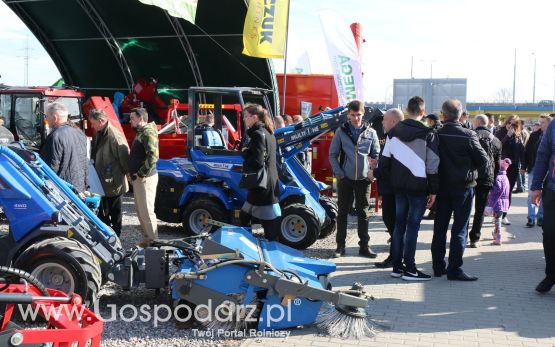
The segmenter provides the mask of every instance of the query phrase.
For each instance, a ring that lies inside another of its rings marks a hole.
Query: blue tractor
[[[196,235],[208,230],[213,232],[217,227],[212,221],[237,224],[240,209],[246,199],[246,190],[239,187],[243,160],[241,153],[234,144],[228,144],[221,134],[228,133],[221,127],[222,103],[238,103],[242,106],[248,102],[256,102],[270,110],[268,99],[269,90],[250,88],[221,88],[193,87],[189,90],[189,115],[191,125],[188,130],[187,157],[158,161],[159,181],[155,206],[157,217],[166,222],[177,223],[181,222],[187,234]],[[346,118],[344,107],[336,109],[309,117],[304,122],[276,130],[275,134],[277,143],[280,168],[280,204],[282,211],[282,219],[280,237],[282,243],[297,249],[304,249],[310,246],[319,238],[323,238],[334,232],[336,226],[337,208],[335,201],[326,196],[320,195],[321,190],[328,188],[326,184],[316,181],[295,156],[308,148],[313,140],[324,134],[337,128]],[[200,104],[213,103],[215,123],[209,127],[201,125]],[[240,118],[235,121],[242,134],[246,133]]]
[[[335,269],[335,264],[325,261],[305,258],[301,252],[276,242],[256,238],[248,228],[224,227],[211,234],[203,234],[176,240],[155,241],[149,248],[135,247],[124,251],[119,239],[111,229],[99,220],[80,195],[76,194],[68,183],[60,179],[37,154],[21,148],[0,146],[0,204],[9,222],[9,233],[0,233],[0,266],[11,266],[27,271],[47,287],[70,293],[77,293],[89,304],[96,300],[99,289],[104,282],[112,281],[127,289],[141,285],[153,289],[165,289],[176,308],[187,308],[201,314],[193,317],[210,328],[217,323],[223,323],[222,329],[249,328],[268,330],[291,328],[315,322],[323,303],[328,302],[337,306],[337,313],[349,316],[348,320],[364,317],[368,299],[360,286],[346,292],[332,291],[329,276]],[[276,316],[276,309],[284,313]]]

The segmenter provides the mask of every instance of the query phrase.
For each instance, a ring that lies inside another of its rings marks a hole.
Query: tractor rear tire
[[[211,199],[205,197],[201,197],[190,202],[185,208],[183,213],[182,222],[185,231],[188,235],[195,236],[207,230],[210,234],[220,227],[213,225],[208,225],[205,221],[206,218],[225,223],[228,223],[228,213],[221,204]]]
[[[16,260],[14,266],[30,273],[47,287],[60,290],[69,294],[73,292],[80,295],[83,299],[85,304],[91,305],[95,302],[99,290],[101,286],[102,276],[100,265],[98,260],[89,248],[75,240],[62,237],[57,237],[37,242],[26,249]]]
[[[320,224],[318,218],[312,208],[311,208],[299,203],[294,203],[283,208],[279,239],[281,243],[296,249],[305,249],[312,245],[317,239],[320,232]]]
[[[323,239],[334,233],[336,229],[337,223],[338,207],[336,202],[330,197],[321,195],[319,202],[326,212],[326,221],[322,227],[318,238]]]

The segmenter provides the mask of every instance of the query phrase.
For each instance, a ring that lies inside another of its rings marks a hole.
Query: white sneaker
[[[511,223],[506,216],[504,219],[503,217],[502,224],[505,225],[511,225]]]

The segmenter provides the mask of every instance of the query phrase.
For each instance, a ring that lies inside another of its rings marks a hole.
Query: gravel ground
[[[165,322],[156,322],[156,327],[153,320],[141,321],[139,313],[139,319],[129,321],[133,314],[133,308],[127,307],[123,312],[124,321],[120,312],[116,315],[119,319],[105,322],[101,347],[148,347],[155,346],[159,347],[182,346],[237,346],[242,342],[238,340],[224,340],[200,338],[194,334],[196,327],[184,326],[172,319]],[[102,290],[102,295],[98,305],[100,314],[106,319],[112,318],[112,310],[109,305],[116,305],[118,312],[126,305],[133,305],[139,312],[142,305],[150,305],[149,312],[153,314],[155,305],[169,305],[169,300],[167,292],[160,292],[157,296],[154,290],[140,288],[124,291],[118,286],[112,283],[107,283]],[[123,227],[121,238],[124,249],[129,249],[142,240],[142,234],[139,222],[134,207],[132,195],[126,195],[123,202]],[[173,239],[183,237],[184,235],[180,224],[172,224],[158,221],[159,239]],[[166,310],[160,309],[160,317],[165,318]]]
[[[152,322],[144,322],[138,321],[126,322],[121,321],[106,322],[101,346],[106,347],[179,346],[237,346],[243,341],[236,339],[204,339],[194,336],[195,327],[181,326],[177,324],[172,320],[160,324],[155,328]],[[132,304],[138,307],[144,304],[152,305],[167,303],[167,297],[163,292],[157,297],[153,290],[135,289],[128,292],[123,291],[113,284],[108,284],[103,288],[109,292],[102,296],[100,302],[100,312],[103,317],[109,316],[110,311],[105,308],[107,304],[115,304],[119,307],[126,304]],[[124,214],[122,236],[123,248],[130,248],[142,239],[141,229],[134,209],[132,196],[127,196],[124,200],[123,206]],[[332,257],[336,246],[335,233],[324,239],[319,240],[303,253],[308,257],[326,259]],[[178,238],[183,236],[181,225],[159,222],[159,239],[166,239]],[[349,224],[349,229],[357,228],[354,218]],[[348,233],[356,238],[356,231]],[[126,316],[132,315],[130,310]]]
[[[168,293],[162,292],[157,294],[154,290],[140,288],[124,291],[118,286],[112,283],[107,283],[102,289],[102,294],[96,309],[106,321],[104,327],[101,347],[148,347],[155,346],[159,347],[182,346],[237,346],[243,341],[239,339],[222,339],[204,338],[196,336],[196,326],[187,325],[187,323],[179,323],[172,319],[164,322],[144,321],[139,318],[146,316],[141,309],[147,305],[151,306],[146,310],[153,315],[155,305],[169,305]],[[129,249],[143,239],[138,219],[134,208],[132,195],[126,195],[123,202],[123,228],[121,238],[124,248]],[[335,233],[324,240],[319,240],[305,252],[305,256],[326,259],[331,257],[335,248]],[[181,225],[159,222],[159,239],[171,239],[183,237]],[[166,311],[160,309],[160,317],[166,317]],[[6,225],[0,225],[0,232],[6,231]],[[356,228],[355,224],[349,223],[349,229]],[[138,314],[138,318],[133,320],[134,311]],[[115,306],[116,318],[112,319]],[[357,236],[354,231],[350,236]]]

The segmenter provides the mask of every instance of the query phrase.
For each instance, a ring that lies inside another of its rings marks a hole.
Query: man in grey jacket
[[[368,221],[369,215],[370,180],[368,174],[371,159],[377,160],[380,150],[377,132],[361,120],[364,114],[364,104],[358,100],[353,100],[348,105],[349,121],[345,123],[335,132],[329,152],[329,158],[334,175],[337,179],[338,201],[337,233],[336,237],[337,247],[335,254],[336,258],[345,255],[345,248],[347,221],[348,214],[354,198],[358,219],[359,255],[371,258],[378,256],[369,247]]]
[[[88,187],[88,174],[87,141],[84,133],[79,129],[74,127],[68,120],[68,111],[65,105],[61,103],[55,102],[47,106],[46,117],[49,126],[53,129],[47,138],[41,150],[41,157],[50,168],[62,179],[72,184],[77,192],[84,192]]]

